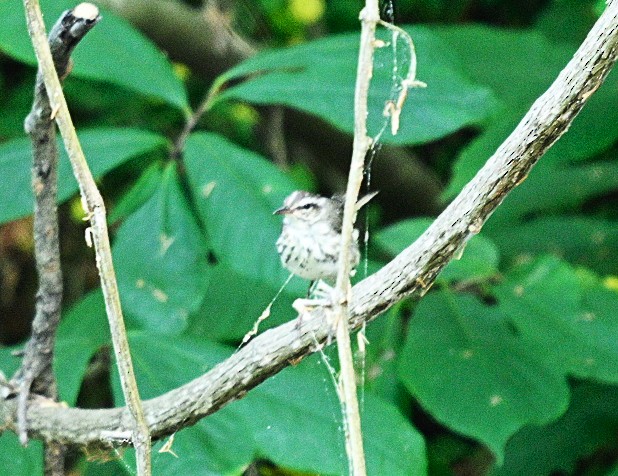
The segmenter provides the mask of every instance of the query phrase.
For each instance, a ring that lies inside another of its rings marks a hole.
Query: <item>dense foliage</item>
[[[329,141],[351,142],[358,33],[356,2],[238,1],[236,14],[256,10],[236,27],[264,44],[263,50],[212,81],[167,58],[148,38],[110,11],[77,49],[65,90],[87,158],[108,203],[116,270],[142,397],[151,398],[193,379],[231,354],[286,279],[274,246],[282,224],[272,212],[292,190],[341,191],[348,158],[331,158]],[[618,474],[618,313],[618,74],[612,73],[566,134],[506,201],[420,303],[402,302],[367,327],[369,344],[363,367],[363,420],[370,475],[473,474]],[[373,183],[387,184],[369,211],[368,270],[377,269],[420,236],[436,212],[466,184],[565,65],[604,6],[603,1],[559,0],[522,4],[511,0],[400,0],[395,19],[415,39],[419,77],[429,87],[411,90],[396,137],[384,128],[383,104],[393,93],[393,73],[404,74],[409,58],[402,46],[378,50],[370,100],[369,126],[385,149],[400,146],[401,164],[385,172],[379,147],[373,159]],[[155,474],[239,474],[255,460],[263,474],[347,473],[336,390],[324,364],[330,353],[288,368],[233,404],[176,435],[171,452],[155,454]],[[30,145],[21,127],[31,103],[35,63],[19,0],[0,2],[0,312],[0,337],[7,346],[25,339],[37,281],[32,274]],[[124,404],[109,356],[109,335],[91,251],[83,244],[83,217],[68,161],[64,155],[59,172],[67,305],[58,337],[55,365],[62,399],[79,407]],[[274,164],[266,152],[264,123],[273,106],[286,106],[285,127],[279,132],[291,142],[323,140],[322,150],[305,162],[290,154],[285,164]],[[41,472],[40,445],[20,448],[14,434],[0,436],[0,465],[15,475]],[[306,292],[306,283],[294,278],[276,301],[265,328],[296,317],[290,303]],[[210,108],[177,156],[171,152],[185,121],[211,87]],[[122,460],[132,461],[129,450],[110,462],[89,462],[75,454],[75,467],[85,474],[130,474]],[[421,181],[436,183],[433,192],[401,182],[388,191],[389,178],[409,166],[413,162]],[[42,2],[48,27],[71,2],[59,0]],[[19,363],[8,347],[0,348],[0,369],[9,376]],[[344,162],[343,173],[331,173],[337,160]],[[424,203],[412,211],[400,203]],[[394,41],[385,30],[380,38]]]

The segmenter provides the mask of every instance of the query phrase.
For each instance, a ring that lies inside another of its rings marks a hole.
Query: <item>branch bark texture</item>
[[[45,33],[45,28],[38,0],[24,0],[28,30],[32,41],[52,112],[50,117],[55,118],[62,136],[81,194],[83,207],[87,212],[91,227],[91,235],[95,248],[96,256],[111,334],[123,391],[132,419],[129,425],[132,435],[131,439],[137,454],[137,471],[139,475],[150,475],[150,437],[136,383],[129,349],[111,255],[111,249],[107,228],[105,206],[87,163],[73,125],[54,64]],[[96,22],[100,18],[97,7],[88,3],[81,3],[70,12],[75,18],[82,18],[84,22]]]
[[[27,442],[27,403],[31,390],[54,400],[58,399],[57,387],[52,368],[54,346],[57,327],[60,319],[62,296],[62,275],[60,257],[57,203],[57,178],[58,156],[55,127],[50,102],[46,92],[42,74],[39,70],[36,80],[32,110],[25,120],[25,130],[30,135],[33,150],[32,183],[35,200],[33,226],[34,248],[39,284],[36,300],[36,310],[32,325],[32,335],[26,347],[21,367],[14,378],[18,391],[18,406],[19,436],[23,445]],[[74,48],[96,23],[73,15],[71,11],[66,11],[50,31],[49,45],[57,73],[62,79],[70,72],[70,57]],[[65,447],[49,441],[46,445],[45,474],[64,474],[64,461]]]
[[[618,0],[610,3],[572,59],[550,87],[533,105],[513,132],[459,195],[419,239],[378,272],[352,287],[349,326],[356,329],[405,297],[421,297],[433,282],[436,276],[473,234],[478,233],[487,219],[511,190],[524,180],[536,162],[566,130],[590,97],[602,83],[616,61],[618,45]],[[228,403],[243,396],[246,392],[299,358],[317,350],[315,345],[325,345],[330,329],[320,309],[305,317],[300,331],[294,321],[265,332],[251,341],[248,345],[200,377],[159,397],[143,402],[146,419],[154,437],[159,438],[183,428],[216,411]],[[128,408],[93,410],[53,408],[33,404],[29,412],[31,436],[84,445],[113,445],[130,443],[132,419]],[[11,400],[0,401],[0,427],[15,428],[15,402]]]
[[[371,140],[367,134],[368,99],[369,87],[373,72],[373,58],[376,26],[380,18],[377,0],[368,0],[360,14],[361,32],[354,101],[354,134],[353,149],[348,178],[342,222],[340,253],[338,259],[338,268],[334,298],[341,301],[333,303],[336,327],[336,333],[340,371],[338,395],[344,415],[346,446],[350,475],[361,476],[366,475],[366,468],[355,374],[348,321],[351,292],[350,276],[351,272],[350,254],[353,241],[354,224],[356,220],[358,195],[362,182],[366,155],[371,145]]]

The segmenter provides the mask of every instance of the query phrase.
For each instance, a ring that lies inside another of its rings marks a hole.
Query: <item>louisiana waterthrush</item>
[[[312,281],[323,280],[332,281],[336,278],[341,240],[344,200],[344,196],[336,195],[330,198],[303,191],[295,191],[286,198],[282,207],[276,210],[274,214],[284,215],[281,235],[275,243],[283,266],[293,274]],[[354,229],[353,239],[350,252],[350,263],[353,270],[360,262],[360,255],[358,243],[358,230]],[[357,203],[357,211],[378,193],[374,192],[362,197]]]

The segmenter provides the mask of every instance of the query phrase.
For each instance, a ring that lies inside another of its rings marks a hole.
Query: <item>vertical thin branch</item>
[[[365,8],[361,11],[360,18],[362,27],[361,34],[354,102],[355,110],[355,118],[353,152],[351,161],[345,200],[340,253],[335,295],[341,300],[336,305],[337,341],[340,365],[340,397],[345,414],[346,434],[346,446],[351,474],[355,476],[365,475],[366,471],[360,417],[352,352],[348,326],[348,307],[351,297],[350,275],[351,271],[350,252],[357,209],[356,204],[363,177],[365,157],[372,141],[367,134],[367,116],[368,112],[367,101],[370,81],[373,73],[373,57],[376,26],[380,19],[377,0],[366,0]]]
[[[28,27],[51,106],[52,115],[56,120],[76,178],[79,185],[83,205],[91,224],[91,235],[95,248],[96,256],[111,334],[122,387],[126,402],[134,421],[133,434],[133,444],[136,448],[138,476],[151,474],[150,448],[150,433],[144,414],[134,374],[111,255],[111,250],[106,221],[106,213],[104,203],[89,169],[75,131],[53,62],[45,34],[45,28],[38,0],[24,0]],[[73,10],[73,15],[94,21],[98,16],[98,9],[92,4],[82,3]]]
[[[33,225],[34,247],[39,283],[36,301],[36,310],[32,325],[32,335],[26,347],[22,364],[14,379],[19,390],[18,399],[18,434],[22,444],[27,444],[27,404],[30,393],[35,392],[57,401],[58,395],[56,382],[52,367],[56,331],[60,320],[62,296],[62,275],[60,257],[57,204],[57,177],[58,155],[54,122],[41,71],[37,75],[32,109],[25,122],[25,130],[30,135],[33,150],[32,183],[35,200]],[[55,67],[60,77],[64,78],[70,71],[70,55],[81,39],[93,28],[97,21],[74,16],[71,11],[66,11],[55,24],[49,36],[49,44]],[[64,474],[64,457],[66,450],[64,445],[52,442],[45,442],[45,474],[56,475]]]

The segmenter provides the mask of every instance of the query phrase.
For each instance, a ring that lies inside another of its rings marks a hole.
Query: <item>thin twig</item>
[[[350,303],[349,327],[354,329],[373,319],[404,298],[422,296],[440,271],[450,262],[473,233],[477,232],[502,201],[526,176],[539,159],[568,128],[574,119],[604,80],[615,63],[618,52],[618,3],[614,0],[608,6],[569,63],[550,87],[534,104],[517,127],[458,196],[423,235],[383,268],[354,286]],[[314,352],[331,337],[323,309],[318,308],[305,318],[301,329],[292,321],[264,332],[228,358],[200,377],[158,397],[144,402],[144,408],[155,438],[162,438],[194,423],[245,395],[248,391],[301,358]],[[73,444],[111,447],[128,444],[132,431],[129,409],[125,408],[91,410],[51,407],[33,402],[29,409],[30,436],[44,439],[62,441]],[[15,430],[16,403],[0,377],[0,427]]]
[[[356,217],[358,196],[363,177],[365,157],[371,145],[371,140],[367,134],[368,94],[370,81],[373,73],[373,57],[376,26],[380,18],[378,0],[367,0],[365,6],[360,15],[362,29],[361,34],[354,102],[354,133],[353,150],[345,199],[340,252],[338,263],[338,271],[335,289],[335,295],[339,302],[334,303],[337,343],[340,367],[340,391],[338,392],[344,413],[346,444],[350,474],[357,476],[364,476],[366,472],[360,417],[356,386],[356,380],[348,324],[348,304],[351,298],[350,276],[351,272],[350,253],[353,237],[354,224]]]
[[[175,142],[170,155],[173,160],[177,160],[181,156],[188,137],[204,114],[210,106],[211,102],[211,93],[209,92],[197,108],[188,118],[181,132]]]
[[[89,169],[75,131],[54,65],[45,33],[45,28],[39,5],[38,0],[24,0],[28,27],[50,102],[51,107],[63,139],[76,178],[79,185],[83,205],[88,214],[101,282],[123,393],[133,420],[132,442],[136,449],[138,475],[146,475],[151,473],[149,429],[144,414],[134,374],[113,266],[104,203]],[[82,3],[73,10],[73,15],[95,21],[98,17],[98,9],[92,4]]]
[[[384,112],[385,117],[390,117],[391,129],[392,136],[398,133],[400,122],[400,116],[410,88],[419,87],[423,88],[427,86],[425,83],[416,79],[417,63],[416,53],[414,43],[410,35],[404,30],[391,23],[379,19],[379,24],[390,30],[392,34],[394,49],[399,37],[402,37],[408,48],[409,53],[408,70],[405,78],[401,81],[399,94],[396,100],[389,100],[386,105]],[[394,60],[397,61],[396,55]]]
[[[224,83],[220,81],[215,81],[197,108],[188,118],[181,132],[175,142],[170,155],[173,160],[177,160],[181,157],[184,147],[189,136],[195,128],[202,117],[212,106],[216,96],[219,92]]]

